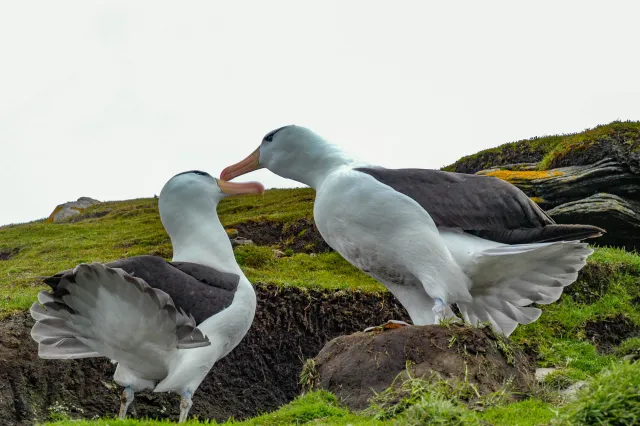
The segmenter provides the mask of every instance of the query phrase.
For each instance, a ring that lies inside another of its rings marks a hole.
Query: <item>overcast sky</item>
[[[287,123],[307,126],[365,160],[391,167],[438,168],[476,151],[510,141],[541,135],[573,132],[617,119],[640,119],[639,1],[538,1],[534,2],[494,1],[289,1],[57,1],[8,1],[0,3],[0,224],[29,221],[47,216],[57,204],[84,196],[107,200],[154,196],[171,176],[184,170],[203,169],[215,176],[226,166],[243,158],[257,147],[265,133]],[[263,170],[240,179],[262,181],[266,187],[300,186]]]

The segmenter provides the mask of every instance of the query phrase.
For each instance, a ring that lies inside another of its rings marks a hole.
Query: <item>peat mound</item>
[[[497,338],[489,328],[477,328],[453,325],[449,327],[431,325],[402,327],[380,332],[357,332],[351,335],[338,337],[327,344],[315,359],[315,387],[325,389],[334,393],[352,410],[366,409],[370,398],[392,385],[397,377],[408,369],[412,377],[430,376],[435,373],[444,379],[466,380],[475,385],[481,395],[496,392],[510,380],[514,390],[524,391],[534,382],[533,365],[526,355],[511,346],[505,338]]]
[[[258,307],[253,325],[241,343],[226,357],[216,363],[195,394],[190,414],[199,418],[223,421],[231,417],[241,419],[255,416],[263,412],[273,410],[290,401],[300,393],[298,379],[304,360],[315,356],[328,341],[338,336],[351,333],[391,319],[408,320],[408,315],[390,293],[378,294],[337,291],[313,291],[296,288],[257,285]],[[121,388],[111,380],[116,367],[107,358],[94,358],[77,360],[44,360],[37,357],[37,344],[29,337],[33,321],[28,313],[20,313],[0,321],[0,424],[6,426],[29,425],[50,419],[52,413],[64,413],[74,418],[89,418],[117,415]],[[130,417],[170,418],[177,421],[179,413],[179,396],[167,393],[139,392],[129,410]]]

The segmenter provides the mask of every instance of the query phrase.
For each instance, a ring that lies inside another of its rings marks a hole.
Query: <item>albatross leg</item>
[[[446,320],[456,323],[461,321],[453,312],[449,304],[446,304],[442,299],[438,298],[434,298],[435,305],[432,309],[435,316],[435,324],[439,324]]]
[[[180,405],[180,412],[179,423],[184,423],[187,419],[189,411],[192,406],[192,393],[188,391],[184,391],[182,395]]]
[[[128,408],[134,399],[134,392],[132,386],[128,386],[124,388],[124,389],[121,395],[121,402],[119,414],[119,419],[125,419]]]

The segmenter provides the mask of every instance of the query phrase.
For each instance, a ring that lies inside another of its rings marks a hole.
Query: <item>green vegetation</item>
[[[603,158],[607,155],[615,155],[611,147],[615,145],[619,156],[637,155],[640,150],[640,121],[615,121],[609,124],[600,126],[577,133],[532,138],[504,144],[494,148],[484,150],[474,154],[463,157],[455,163],[445,167],[441,170],[471,173],[481,170],[504,165],[524,162],[537,164],[537,170],[543,170],[573,164],[582,164]]]
[[[594,379],[588,388],[580,391],[578,400],[568,408],[567,424],[572,425],[636,425],[640,423],[640,363],[631,364],[625,363],[616,365],[612,368]]]
[[[524,395],[511,395],[509,389],[490,395],[479,395],[470,383],[450,383],[416,377],[378,395],[364,413],[351,413],[339,404],[335,396],[325,392],[308,392],[279,410],[242,422],[227,421],[226,425],[316,424],[320,425],[463,424],[476,425],[603,424],[628,424],[639,416],[635,408],[640,374],[640,363],[630,364],[621,362],[622,357],[640,353],[640,338],[629,338],[607,352],[597,345],[587,326],[605,319],[620,318],[632,325],[640,326],[640,256],[615,248],[599,248],[589,260],[580,280],[571,286],[557,303],[541,307],[544,313],[535,323],[517,328],[510,340],[497,342],[504,354],[512,353],[513,344],[538,354],[538,366],[560,368],[521,400]],[[43,220],[0,228],[0,264],[0,316],[29,308],[41,286],[39,277],[67,269],[81,262],[109,261],[128,256],[151,254],[171,258],[171,244],[159,220],[157,200],[153,198],[104,203],[90,208],[64,223],[47,223]],[[349,264],[336,253],[304,254],[290,249],[277,253],[274,246],[248,245],[235,248],[236,259],[250,280],[257,286],[268,284],[348,291],[384,292],[382,286]],[[287,225],[298,220],[311,218],[314,193],[311,189],[269,190],[263,196],[245,196],[226,199],[220,205],[218,211],[224,226],[233,234],[234,227],[252,221],[278,222]],[[567,137],[538,138],[528,146],[534,149],[550,148],[544,152],[556,161]],[[118,422],[111,419],[91,421],[62,420],[57,425],[137,425],[159,425],[171,423],[147,420]],[[575,402],[566,403],[557,392],[580,380],[593,380],[590,390],[581,392]],[[306,389],[318,379],[314,366],[306,364],[301,382]],[[629,128],[629,138],[635,137],[632,129],[640,127],[637,123],[613,123],[618,138],[621,127]],[[592,141],[606,140],[606,132],[598,127]],[[295,231],[292,238],[307,238],[309,230]]]
[[[471,405],[464,401],[474,393],[472,388],[464,384],[453,386],[443,380],[409,378],[403,382],[388,389],[374,397],[372,405],[366,410],[358,414],[352,413],[342,406],[334,395],[324,391],[316,391],[307,393],[272,413],[267,413],[245,421],[230,420],[225,423],[189,421],[187,425],[259,426],[292,425],[448,425],[525,426],[548,425],[576,426],[587,425],[636,425],[640,419],[640,363],[616,363],[590,381],[587,387],[579,392],[576,400],[567,404],[553,405],[535,398],[531,398],[512,403],[507,402],[508,390],[497,396],[493,395],[484,396]],[[158,426],[176,423],[165,421],[127,419],[123,421],[108,419],[85,421],[67,419],[45,424],[51,426]],[[491,402],[489,407],[477,402],[483,400]]]
[[[106,262],[129,256],[148,254],[171,258],[171,242],[161,224],[157,207],[157,199],[150,198],[104,203],[88,208],[79,216],[74,217],[64,223],[47,223],[43,220],[24,224],[0,227],[0,253],[12,253],[8,260],[0,260],[0,317],[9,313],[26,309],[32,304],[39,290],[46,288],[40,284],[40,277],[70,268],[81,262]],[[291,254],[287,257],[277,258],[271,248],[256,246],[245,246],[236,249],[237,261],[245,269],[247,277],[254,283],[289,285],[317,288],[384,291],[381,285],[358,270],[335,253],[326,253],[313,257],[308,254]],[[312,189],[269,190],[262,196],[244,196],[227,198],[220,203],[218,210],[223,225],[230,228],[239,223],[258,220],[282,222],[312,217],[313,190]]]

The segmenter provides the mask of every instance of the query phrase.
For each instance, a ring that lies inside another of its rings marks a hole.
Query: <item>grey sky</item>
[[[504,2],[352,1],[93,1],[8,1],[0,3],[0,163],[1,195],[0,224],[27,221],[47,216],[57,204],[84,196],[107,200],[153,196],[174,173],[199,167],[217,176],[223,167],[244,158],[270,129],[287,124],[306,125],[362,158],[390,167],[439,168],[466,154],[503,143],[533,136],[577,131],[617,119],[640,119],[639,3],[634,1],[570,1]],[[300,186],[264,170],[245,177],[272,187]]]

